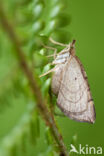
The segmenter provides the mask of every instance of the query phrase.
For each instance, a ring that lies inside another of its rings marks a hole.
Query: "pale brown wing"
[[[79,60],[77,56],[73,57],[72,58],[72,59],[67,62],[64,68],[63,75],[60,87],[58,96],[57,103],[60,108],[64,113],[66,115],[70,118],[81,122],[87,122],[94,123],[95,119],[95,113],[94,104],[91,96],[90,89],[88,83],[86,74],[82,65]]]
[[[58,95],[61,83],[63,70],[65,65],[66,64],[58,64],[60,65],[56,65],[56,68],[54,72],[53,73],[51,85],[52,92],[56,95]]]

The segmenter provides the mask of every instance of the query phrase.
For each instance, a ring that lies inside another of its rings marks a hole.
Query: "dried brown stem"
[[[0,20],[2,21],[0,21],[3,28],[7,33],[12,41],[13,45],[14,44],[17,55],[18,56],[20,65],[24,72],[26,76],[27,77],[30,84],[30,86],[35,97],[37,101],[37,106],[39,110],[40,113],[45,121],[46,124],[51,128],[52,134],[56,142],[59,147],[61,153],[62,153],[66,156],[68,156],[68,154],[65,146],[61,135],[60,132],[59,132],[54,119],[52,114],[49,111],[46,105],[45,101],[42,97],[42,96],[41,92],[33,75],[32,71],[29,67],[27,63],[26,58],[23,51],[21,47],[21,45],[17,36],[15,33],[14,29],[13,28],[10,24],[6,16],[5,15],[5,14],[1,5],[0,3]]]

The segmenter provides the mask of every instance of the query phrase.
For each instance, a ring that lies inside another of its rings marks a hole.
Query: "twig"
[[[12,41],[15,47],[17,55],[18,56],[20,65],[29,81],[32,91],[37,101],[37,106],[39,110],[40,113],[48,126],[51,128],[52,134],[59,147],[61,153],[62,153],[66,156],[68,156],[68,154],[65,146],[61,135],[60,132],[59,132],[54,119],[52,114],[49,111],[46,105],[45,100],[43,100],[41,93],[41,92],[33,75],[32,71],[29,67],[27,63],[26,58],[20,44],[18,37],[17,37],[13,28],[10,24],[8,20],[5,15],[5,14],[1,5],[1,2],[0,5],[0,15],[1,21],[0,21],[3,28],[8,34]]]

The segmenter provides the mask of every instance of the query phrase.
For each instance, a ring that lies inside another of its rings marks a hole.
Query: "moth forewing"
[[[90,90],[85,72],[83,67],[78,58],[79,57],[73,56],[71,60],[69,61],[68,59],[67,63],[64,68],[64,71],[62,79],[58,96],[57,103],[60,108],[65,114],[66,115],[70,118],[81,122],[85,122],[94,123],[95,119],[95,111],[93,101],[91,95]]]

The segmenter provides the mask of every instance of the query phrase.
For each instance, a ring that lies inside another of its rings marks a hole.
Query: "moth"
[[[90,89],[87,76],[83,66],[78,57],[76,56],[75,51],[75,40],[73,40],[71,44],[65,45],[61,43],[59,43],[50,38],[50,41],[55,44],[62,46],[65,46],[65,49],[64,49],[56,55],[56,49],[49,47],[45,47],[51,49],[55,50],[54,55],[50,55],[55,57],[52,63],[55,67],[46,73],[40,76],[41,77],[46,75],[51,72],[53,72],[51,87],[53,92],[57,97],[57,104],[63,113],[71,119],[81,122],[83,122],[94,123],[95,121],[96,116],[94,104],[90,90]]]

